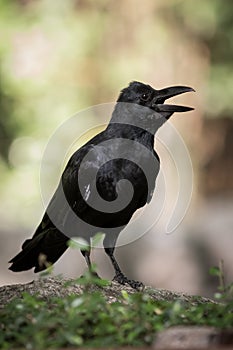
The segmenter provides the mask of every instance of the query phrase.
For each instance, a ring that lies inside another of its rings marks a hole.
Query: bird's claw
[[[137,291],[142,291],[144,288],[144,284],[142,282],[129,279],[125,276],[122,274],[118,274],[114,276],[113,281],[115,281],[123,285],[127,284],[133,288],[134,289],[139,290]]]

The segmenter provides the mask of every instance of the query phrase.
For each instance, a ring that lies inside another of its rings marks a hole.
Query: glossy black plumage
[[[71,237],[82,237],[89,242],[91,237],[100,231],[105,233],[104,243],[105,251],[109,256],[115,270],[115,279],[121,283],[127,283],[136,288],[140,287],[142,283],[128,279],[123,275],[113,255],[118,236],[122,229],[127,225],[135,211],[139,208],[150,202],[155,187],[155,183],[159,170],[159,158],[154,149],[154,135],[158,128],[175,112],[183,112],[193,109],[188,107],[164,104],[165,99],[194,89],[186,87],[173,87],[160,90],[156,90],[149,86],[138,82],[133,82],[121,92],[114,110],[109,124],[105,130],[94,137],[72,155],[63,173],[57,189],[49,204],[44,216],[33,237],[25,241],[20,252],[10,262],[12,271],[23,271],[34,267],[34,272],[43,271],[51,263],[55,263],[68,247],[67,243]],[[90,268],[90,251],[82,251],[85,258]],[[119,205],[113,210],[107,210],[114,205],[120,197]],[[133,193],[129,186],[129,182],[133,187]],[[100,199],[104,200],[103,204]]]

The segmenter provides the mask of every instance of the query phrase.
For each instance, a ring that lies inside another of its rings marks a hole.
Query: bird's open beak
[[[153,98],[152,108],[159,112],[168,112],[172,113],[177,112],[185,112],[193,110],[195,108],[185,106],[177,105],[164,104],[164,101],[172,97],[188,92],[195,92],[194,88],[182,86],[173,86],[171,87],[165,88],[160,90],[156,90],[156,95],[154,99]]]

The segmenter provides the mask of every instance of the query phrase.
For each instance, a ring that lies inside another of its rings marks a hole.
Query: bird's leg
[[[91,269],[90,253],[90,250],[81,250],[81,252],[85,259],[89,269]]]
[[[91,249],[87,249],[89,250],[81,250],[81,252],[85,259],[88,266],[89,271],[91,274],[92,275],[95,277],[100,278],[96,272],[94,271],[93,270],[92,263],[91,265],[90,255]]]
[[[113,281],[116,281],[121,284],[127,284],[131,286],[133,288],[139,290],[143,288],[144,286],[142,282],[132,280],[127,278],[122,272],[114,256],[114,247],[105,247],[105,251],[111,260],[112,263],[115,271],[115,275],[113,279]]]

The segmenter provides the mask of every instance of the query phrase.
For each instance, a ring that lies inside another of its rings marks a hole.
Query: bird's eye
[[[141,96],[141,100],[146,101],[149,99],[150,95],[149,93],[143,93]]]

